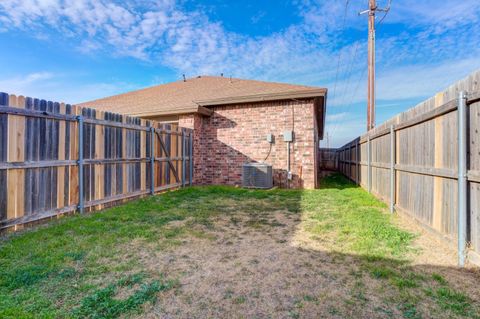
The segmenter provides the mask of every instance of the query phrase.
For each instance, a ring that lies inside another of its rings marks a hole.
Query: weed
[[[243,296],[237,296],[239,297],[235,297],[233,300],[233,303],[236,304],[242,304],[246,302],[246,298]]]
[[[389,268],[385,267],[382,267],[374,266],[370,271],[371,276],[377,279],[386,279],[391,277],[395,275],[395,272]]]
[[[116,284],[109,285],[105,288],[99,289],[83,299],[80,306],[72,311],[72,316],[76,318],[116,318],[124,314],[138,310],[140,306],[148,302],[153,302],[156,298],[157,292],[168,290],[174,287],[174,282],[170,281],[162,282],[156,280],[149,283],[145,283],[141,284],[139,289],[135,290],[131,295],[124,299],[120,299],[116,298],[117,291],[121,287],[125,287],[132,288],[134,284],[139,284],[142,279],[143,275],[138,275],[119,280]]]
[[[233,297],[234,293],[234,291],[230,289],[227,289],[224,294],[224,298],[227,299],[231,299]]]
[[[315,302],[319,299],[315,297],[316,296],[308,295],[304,295],[303,298],[304,301],[309,302]]]
[[[339,315],[340,314],[339,310],[334,307],[329,307],[328,310],[329,314],[333,316],[335,315]]]
[[[434,280],[441,285],[447,285],[447,281],[443,278],[444,277],[438,274],[434,273],[432,275],[432,279]]]
[[[295,319],[296,319],[300,318],[300,313],[298,311],[294,310],[290,310],[289,313],[289,317]]]
[[[417,310],[415,305],[411,303],[406,303],[399,306],[399,309],[402,313],[404,318],[411,319],[421,319],[422,317],[421,315],[417,313]]]
[[[58,273],[58,276],[62,279],[66,279],[71,278],[77,275],[77,271],[75,268],[71,267],[67,267],[63,269]]]
[[[396,278],[392,278],[392,283],[396,286],[401,289],[410,288],[415,288],[419,286],[417,282],[411,278],[395,277]]]
[[[47,278],[51,274],[53,270],[45,265],[39,264],[37,265],[26,265],[1,274],[0,278],[2,278],[1,285],[8,289],[13,290],[22,287],[26,287],[30,286]]]
[[[469,298],[463,294],[447,287],[441,287],[435,291],[434,296],[441,308],[452,311],[454,314],[465,316],[470,315],[473,309],[472,308]]]

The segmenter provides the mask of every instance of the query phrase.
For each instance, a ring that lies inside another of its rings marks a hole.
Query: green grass
[[[322,191],[321,201],[317,192],[306,192],[302,199],[305,211],[311,212],[308,216],[312,222],[309,231],[313,234],[334,237],[339,241],[332,249],[347,253],[358,254],[370,259],[391,257],[398,258],[403,258],[410,249],[410,243],[414,237],[411,233],[401,230],[392,223],[392,218],[389,214],[385,214],[386,205],[361,189],[356,187],[340,175],[334,175],[324,179],[321,185]]]
[[[456,315],[464,317],[480,318],[480,313],[478,313],[478,308],[477,310],[472,307],[472,302],[470,298],[464,294],[460,292],[454,290],[448,287],[443,286],[436,289],[435,290],[429,289],[426,290],[426,294],[436,301],[437,305],[442,309],[450,312]]]
[[[89,295],[83,298],[79,307],[75,308],[71,315],[76,318],[116,318],[122,314],[131,312],[138,311],[140,307],[147,302],[155,302],[157,292],[171,289],[174,285],[174,281],[169,281],[161,282],[157,280],[146,283],[142,283],[142,276],[132,276],[121,280],[104,288],[98,289],[94,291]],[[129,296],[123,299],[115,298],[119,288],[123,287],[127,287],[134,292]],[[141,285],[137,289],[133,289],[135,284]]]
[[[188,236],[214,240],[207,232],[214,227],[216,216],[227,215],[233,227],[243,221],[235,216],[237,211],[248,212],[248,219],[244,225],[255,231],[274,229],[281,231],[286,226],[271,218],[271,213],[279,211],[297,216],[304,223],[307,231],[314,240],[328,239],[328,253],[342,262],[346,255],[355,258],[355,268],[350,275],[353,286],[350,298],[344,303],[360,307],[369,302],[365,281],[372,280],[391,293],[385,297],[386,306],[392,304],[407,318],[421,317],[418,307],[419,299],[429,300],[439,312],[446,312],[454,317],[473,317],[477,308],[469,297],[449,287],[447,280],[438,274],[426,275],[409,267],[409,256],[415,253],[411,246],[414,235],[397,227],[381,202],[339,175],[325,178],[319,190],[254,190],[217,186],[188,188],[138,200],[94,214],[70,216],[37,228],[7,237],[0,244],[0,318],[110,318],[134,316],[161,297],[162,292],[174,289],[180,278],[165,278],[164,274],[146,270],[129,247],[135,241],[156,250],[172,249],[186,242],[182,239]],[[236,304],[248,303],[250,299],[232,292],[225,297]],[[305,291],[301,303],[317,303],[318,298]],[[378,308],[379,314],[394,310],[387,306]],[[289,316],[296,318],[300,315],[294,308]],[[278,244],[288,244],[287,237]],[[339,313],[340,309],[332,308],[332,312]]]

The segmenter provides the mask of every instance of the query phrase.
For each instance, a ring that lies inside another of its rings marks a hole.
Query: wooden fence
[[[318,163],[320,171],[331,171],[336,170],[337,149],[333,148],[322,148],[318,150]]]
[[[100,209],[128,199],[191,184],[193,171],[193,134],[192,130],[112,113],[60,103],[0,93],[0,229],[11,228],[27,223],[69,212]]]
[[[459,248],[459,260],[461,264],[466,253],[462,253],[463,240],[466,240],[470,250],[470,259],[476,263],[480,263],[480,79],[480,71],[413,108],[391,119],[364,135],[353,140],[337,150],[337,169],[345,175],[390,205],[392,209],[409,215],[426,227],[452,243],[457,243]],[[460,91],[464,91],[464,95],[460,98]]]

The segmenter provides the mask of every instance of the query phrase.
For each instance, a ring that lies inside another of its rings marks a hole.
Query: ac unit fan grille
[[[249,163],[243,165],[242,186],[248,188],[262,188],[267,189],[273,187],[273,183],[272,166],[267,164],[259,163]]]

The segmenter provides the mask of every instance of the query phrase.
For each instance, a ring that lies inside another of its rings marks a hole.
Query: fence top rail
[[[5,114],[18,115],[27,117],[31,117],[46,118],[59,120],[70,121],[77,121],[77,116],[73,115],[66,114],[62,114],[49,111],[34,110],[8,106],[4,106],[0,105],[0,114]]]
[[[69,104],[55,102],[28,97],[12,95],[0,91],[0,114],[8,114],[28,117],[49,119],[63,121],[77,121],[81,117],[84,123],[132,130],[149,131],[154,128],[156,132],[179,135],[184,134],[191,134],[194,129],[178,127],[173,127],[169,124],[148,120],[144,120],[139,118],[117,113],[99,111],[94,109],[81,107]],[[106,118],[99,118],[99,115]]]
[[[122,128],[129,129],[133,130],[146,131],[150,132],[152,130],[152,126],[148,126],[133,124],[124,123],[107,121],[107,120],[96,119],[84,118],[84,123],[101,125],[105,126]],[[165,128],[155,128],[153,125],[153,128],[156,132],[180,135],[182,134],[182,131],[189,132],[194,130],[185,128],[178,128],[178,130],[169,129]],[[160,124],[163,125],[165,124]]]

